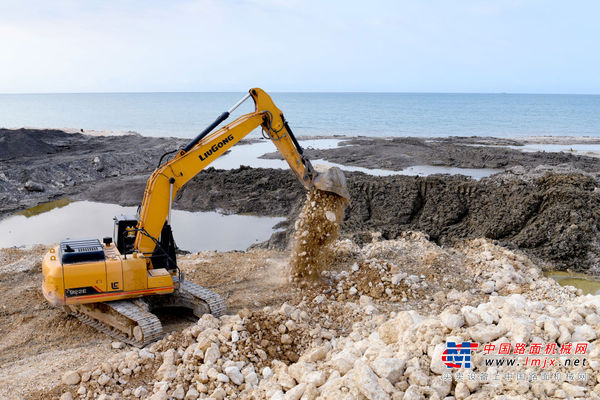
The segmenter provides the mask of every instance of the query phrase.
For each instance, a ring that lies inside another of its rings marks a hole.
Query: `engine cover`
[[[79,240],[65,240],[60,243],[60,252],[59,256],[63,264],[68,264],[86,262],[101,261],[105,261],[105,254],[102,245],[98,239],[81,239]]]

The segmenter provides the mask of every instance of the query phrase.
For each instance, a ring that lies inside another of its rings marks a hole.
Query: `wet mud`
[[[356,172],[346,172],[352,201],[345,214],[341,234],[359,243],[369,242],[374,234],[392,240],[409,230],[422,231],[438,244],[451,244],[455,239],[486,237],[508,247],[521,249],[553,268],[600,273],[600,244],[599,183],[600,159],[565,153],[527,153],[502,147],[476,147],[471,144],[515,145],[516,141],[473,138],[460,138],[427,140],[410,138],[390,139],[357,138],[344,141],[339,148],[326,150],[306,150],[309,156],[346,164],[399,170],[409,165],[425,164],[485,168],[508,168],[505,172],[478,181],[462,176],[435,175],[426,177],[401,176],[376,177]],[[16,131],[0,130],[0,217],[44,202],[65,198],[135,205],[141,202],[146,179],[154,169],[163,153],[180,147],[186,143],[185,139],[140,137],[136,135],[97,137],[53,131],[20,130]],[[285,231],[274,234],[262,247],[282,248],[289,246],[295,220],[301,209],[306,193],[289,170],[242,168],[232,170],[205,169],[178,193],[175,208],[193,211],[219,210],[223,212],[287,217],[288,221],[281,224]],[[24,142],[29,151],[22,151]]]
[[[398,171],[414,165],[427,165],[466,168],[486,168],[497,169],[517,166],[532,167],[543,165],[556,166],[562,164],[568,164],[578,169],[589,171],[600,171],[600,160],[590,157],[567,153],[543,152],[523,152],[515,148],[501,147],[505,146],[521,146],[525,143],[515,140],[488,138],[464,138],[458,137],[429,139],[425,138],[363,138],[359,137],[342,141],[338,147],[333,149],[308,149],[306,153],[310,159],[323,159],[328,161],[351,166],[386,169]],[[265,154],[262,158],[282,158],[278,152]]]

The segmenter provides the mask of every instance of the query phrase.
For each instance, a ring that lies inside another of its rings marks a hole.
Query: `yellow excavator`
[[[147,182],[142,203],[135,217],[115,216],[114,237],[106,237],[101,241],[97,239],[65,240],[44,255],[42,266],[44,280],[42,286],[44,296],[52,305],[61,306],[81,321],[121,341],[140,347],[159,339],[163,335],[161,322],[151,311],[163,307],[184,307],[192,310],[197,317],[207,312],[220,317],[226,310],[226,304],[221,296],[192,282],[185,280],[176,263],[176,248],[170,225],[172,203],[177,193],[187,182],[257,127],[262,127],[263,135],[271,139],[294,173],[306,189],[314,187],[350,199],[345,180],[340,169],[332,168],[317,173],[305,156],[282,113],[263,90],[254,88],[229,110],[223,113],[185,147],[170,153],[176,153],[172,159],[163,162],[166,153]],[[241,116],[230,123],[214,131],[238,107],[250,97],[255,101],[255,111]]]

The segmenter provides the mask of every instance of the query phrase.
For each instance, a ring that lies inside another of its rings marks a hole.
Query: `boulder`
[[[468,332],[471,338],[480,343],[487,343],[491,342],[505,334],[507,332],[507,328],[503,326],[497,325],[488,325],[481,323],[468,329]]]
[[[299,400],[305,392],[307,385],[306,383],[300,383],[292,388],[286,392],[284,396],[284,400]]]
[[[354,354],[347,350],[343,350],[332,357],[331,362],[332,367],[336,370],[340,372],[341,375],[345,375],[349,371],[352,369],[357,358]]]
[[[146,388],[142,386],[139,386],[133,391],[133,395],[137,398],[143,398],[147,397],[148,392]]]
[[[354,374],[353,381],[356,387],[360,392],[363,395],[370,400],[387,400],[391,398],[379,385],[377,377],[366,362],[366,361],[360,359],[355,362],[354,369]]]
[[[455,388],[455,392],[454,397],[458,400],[463,400],[470,396],[470,392],[466,384],[462,382],[458,382]]]
[[[392,319],[381,325],[378,329],[379,336],[382,341],[387,344],[391,344],[397,342],[400,334],[407,330],[423,319],[416,311],[411,310],[409,311],[403,311],[398,314],[396,318]]]
[[[110,377],[106,374],[104,373],[98,378],[97,382],[100,386],[104,386],[110,381]]]
[[[220,358],[221,354],[219,348],[216,343],[212,343],[206,350],[204,356],[204,363],[210,365],[214,364]]]
[[[577,326],[571,336],[571,342],[585,342],[594,340],[597,336],[596,331],[589,325],[588,324]]]
[[[163,355],[163,362],[155,374],[155,378],[159,381],[172,381],[177,375],[177,369],[175,365],[175,349],[168,349]]]
[[[61,395],[60,400],[73,400],[73,396],[70,392],[66,392]]]
[[[370,365],[373,371],[381,378],[387,379],[392,385],[399,381],[404,371],[406,364],[405,360],[397,358],[380,358],[371,362]]]
[[[76,371],[69,370],[63,374],[62,379],[61,379],[63,384],[68,385],[75,385],[79,383],[81,379],[81,378],[78,372]]]
[[[237,366],[231,366],[229,367],[225,368],[224,372],[228,377],[231,381],[233,383],[237,385],[241,385],[244,381],[244,377]]]
[[[450,330],[454,330],[459,328],[463,326],[465,322],[465,320],[462,314],[457,314],[447,311],[445,311],[440,314],[440,319],[443,325],[447,327]]]
[[[443,373],[448,371],[448,369],[444,363],[443,364],[442,357],[443,353],[446,349],[446,343],[438,343],[434,348],[430,355],[431,359],[430,366],[430,370],[434,373],[438,375],[442,375]]]
[[[28,180],[24,185],[24,187],[27,191],[32,192],[43,192],[45,191],[45,187],[40,183],[30,180]]]

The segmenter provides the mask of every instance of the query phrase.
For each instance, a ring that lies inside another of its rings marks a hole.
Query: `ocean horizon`
[[[600,95],[586,94],[448,93],[345,92],[269,92],[275,103],[283,112],[297,136],[408,136],[425,137],[472,136],[516,137],[531,136],[583,136],[600,137]],[[46,129],[67,129],[124,132],[134,132],[147,136],[193,137],[243,96],[244,92],[140,92],[136,93],[59,93],[37,94],[0,94],[0,127],[13,129],[22,127]],[[247,100],[230,119],[253,110],[253,101]]]

